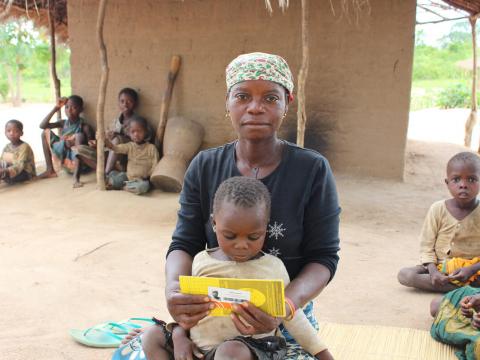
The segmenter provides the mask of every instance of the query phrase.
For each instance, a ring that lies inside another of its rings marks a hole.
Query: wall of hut
[[[179,115],[199,122],[207,129],[203,148],[215,146],[232,140],[234,136],[231,125],[225,117],[225,67],[231,59],[241,53],[257,51],[276,53],[286,58],[294,72],[298,71],[301,61],[300,26],[300,1],[290,1],[290,6],[284,14],[276,7],[272,16],[268,15],[262,0],[134,0],[109,1],[105,26],[105,38],[109,58],[110,72],[105,115],[108,129],[117,113],[117,92],[127,86],[137,89],[140,95],[139,113],[147,118],[154,127],[157,123],[171,55],[180,54],[183,61],[170,109],[170,116]],[[337,16],[332,14],[329,1],[310,1],[310,68],[306,90],[308,119],[305,144],[327,156],[336,171],[393,178],[403,177],[414,40],[415,0],[371,0],[371,13],[361,13],[357,23],[353,14],[341,16],[340,0],[333,0]],[[95,36],[97,0],[77,0],[68,2],[70,44],[72,51],[72,91],[83,96],[86,103],[86,116],[93,124],[100,74],[99,58]],[[295,142],[296,124],[295,117],[296,109],[293,103],[281,131],[282,137]]]

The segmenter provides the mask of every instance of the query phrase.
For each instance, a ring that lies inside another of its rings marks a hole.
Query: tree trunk
[[[305,129],[307,120],[306,115],[305,102],[306,104],[305,93],[305,85],[308,72],[309,62],[308,28],[308,0],[301,0],[301,11],[302,15],[301,19],[302,35],[302,62],[298,77],[297,104],[298,102],[297,115],[297,145],[303,147],[304,145]]]
[[[107,0],[100,0],[99,3],[96,28],[101,64],[101,77],[100,81],[96,115],[97,125],[97,185],[100,190],[105,190],[105,158],[104,145],[105,141],[104,120],[104,112],[106,92],[108,80],[108,72],[109,74],[108,61],[106,47],[104,42],[103,33],[104,20],[105,16],[105,11]]]
[[[21,74],[21,65],[18,56],[17,59],[16,63],[17,63],[15,75],[15,90],[13,100],[13,106],[16,107],[20,107],[22,103],[22,98],[21,85],[22,81]]]
[[[51,55],[50,68],[51,80],[54,86],[55,97],[56,103],[60,99],[61,95],[60,81],[57,75],[56,66],[56,50],[55,27],[54,11],[55,7],[55,0],[50,0],[49,7],[48,17],[49,21],[50,37],[50,49]],[[61,119],[61,110],[57,111],[57,118],[59,122]]]
[[[5,68],[7,75],[7,79],[9,86],[9,94],[10,100],[13,107],[15,100],[15,86],[13,78],[13,72],[10,66],[5,66]]]
[[[464,144],[467,148],[471,146],[471,141],[473,129],[477,122],[477,97],[476,93],[477,85],[477,60],[476,37],[476,24],[477,16],[471,16],[469,19],[471,26],[472,38],[473,60],[472,82],[471,105],[471,112],[466,122],[465,127],[465,133]]]

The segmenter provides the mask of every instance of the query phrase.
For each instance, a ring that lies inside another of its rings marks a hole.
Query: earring
[[[226,109],[225,117],[228,118],[230,117],[230,112],[227,110]]]
[[[286,117],[287,113],[285,112],[282,117],[282,119]]]
[[[213,232],[216,232],[216,225],[214,224],[212,224],[212,228]]]

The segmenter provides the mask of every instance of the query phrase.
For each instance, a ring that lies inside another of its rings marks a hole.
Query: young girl
[[[30,146],[21,140],[21,136],[23,135],[23,124],[17,120],[9,120],[5,126],[5,134],[10,143],[5,146],[0,158],[0,179],[10,184],[29,180],[35,177],[36,174],[34,156],[33,152]]]
[[[129,128],[130,120],[136,115],[135,110],[138,105],[138,94],[133,88],[122,88],[118,95],[118,105],[120,110],[120,114],[114,121],[114,130],[107,133],[113,145],[123,144],[131,141],[129,133]],[[114,169],[115,165],[118,160],[123,164],[122,170],[124,170],[124,166],[126,162],[126,157],[116,153],[110,150],[106,163],[105,173],[108,174]],[[147,131],[145,140],[151,143],[153,131],[147,123]]]
[[[421,252],[420,257],[421,265],[402,269],[398,275],[399,282],[403,285],[431,291],[446,292],[455,289],[459,286],[467,285],[480,286],[478,278],[480,267],[480,211],[478,198],[480,174],[480,157],[474,153],[466,152],[461,152],[452,157],[447,164],[447,175],[445,182],[452,198],[436,202],[431,206],[424,223],[421,236]]]
[[[129,120],[129,126],[128,130],[131,141],[127,143],[114,145],[107,137],[105,145],[117,154],[125,154],[128,158],[127,172],[120,172],[113,169],[107,176],[107,187],[111,189],[118,190],[122,189],[139,195],[147,192],[150,188],[149,178],[159,159],[159,155],[155,146],[146,141],[146,137],[148,129],[146,121],[143,117],[135,116]]]
[[[79,163],[74,160],[76,159],[75,146],[86,145],[88,141],[94,139],[94,134],[92,129],[80,115],[83,110],[83,99],[79,96],[73,95],[68,98],[61,98],[54,107],[41,122],[40,127],[43,130],[42,135],[42,142],[46,165],[46,171],[38,176],[41,178],[48,178],[57,176],[54,166],[54,162],[72,174]],[[63,107],[65,105],[65,112],[68,120],[62,120],[55,122],[50,122],[53,115]],[[57,128],[61,129],[58,136],[51,130]]]
[[[283,279],[285,286],[290,282],[287,271],[281,260],[274,256],[262,252],[266,235],[270,212],[270,195],[265,185],[259,181],[251,178],[238,176],[230,178],[222,183],[215,194],[213,205],[212,226],[217,236],[219,247],[203,251],[195,256],[192,266],[192,276],[269,279]],[[162,321],[157,320],[157,338],[160,351],[154,354],[144,354],[150,360],[170,359],[172,355],[176,359],[191,359],[193,355],[205,360],[218,359],[261,359],[282,359],[286,353],[285,339],[277,335],[279,330],[250,337],[241,335],[231,317],[215,317],[207,316],[187,332],[177,324],[166,324]],[[287,316],[283,320],[284,325],[302,347],[318,359],[332,359],[331,355],[302,311],[297,311],[287,297],[285,306]],[[113,359],[135,359],[133,351],[138,348],[135,344],[141,341],[141,335],[116,352]],[[245,304],[233,305],[234,312],[241,306]],[[239,320],[235,312],[232,317]]]

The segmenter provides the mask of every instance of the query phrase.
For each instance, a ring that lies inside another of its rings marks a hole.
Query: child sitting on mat
[[[251,178],[241,176],[230,178],[223,182],[216,192],[213,204],[212,226],[217,236],[219,247],[202,251],[194,257],[191,274],[195,276],[216,277],[268,279],[283,279],[285,287],[290,281],[288,273],[282,261],[276,257],[262,252],[269,219],[271,202],[268,190],[262,182]],[[234,309],[247,303],[233,305],[232,317],[207,316],[187,332],[179,324],[167,324],[157,319],[158,352],[151,354],[145,354],[147,359],[191,359],[192,355],[206,360],[234,358],[239,359],[283,359],[286,354],[286,343],[284,338],[278,335],[279,329],[267,333],[251,336],[243,336],[237,329],[234,323],[241,322]],[[319,337],[317,331],[310,323],[301,309],[297,312],[292,301],[286,298],[286,316],[283,320],[283,324],[303,348],[318,359],[333,359],[330,353]],[[133,351],[141,351],[141,335],[115,352],[112,360],[117,360],[134,358]]]
[[[420,259],[421,265],[401,269],[398,275],[399,282],[403,285],[420,289],[441,292],[447,292],[463,285],[479,286],[480,282],[478,278],[480,267],[480,212],[477,196],[479,192],[480,168],[480,157],[473,153],[467,152],[461,152],[452,157],[447,164],[447,176],[445,182],[452,197],[451,199],[438,201],[431,206],[424,223],[421,235],[421,252]]]
[[[10,143],[5,146],[0,158],[0,179],[10,184],[26,181],[30,180],[36,176],[35,164],[33,151],[29,145],[21,140],[21,136],[23,136],[23,124],[18,120],[9,120],[5,125],[5,134]]]
[[[129,136],[132,141],[124,144],[113,144],[108,137],[105,141],[106,146],[118,154],[126,154],[128,158],[127,169],[126,173],[113,170],[107,175],[107,188],[117,190],[125,190],[138,195],[148,192],[150,188],[149,178],[159,159],[158,151],[154,145],[145,140],[148,129],[147,123],[145,119],[139,116],[135,116],[129,120]]]

